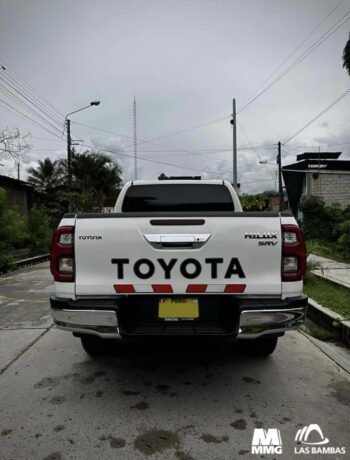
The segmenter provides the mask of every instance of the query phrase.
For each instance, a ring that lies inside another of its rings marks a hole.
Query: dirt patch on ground
[[[35,390],[36,389],[47,388],[52,388],[58,385],[59,384],[59,380],[58,378],[50,377],[45,377],[34,385]]]
[[[230,426],[234,428],[234,429],[241,430],[245,430],[247,427],[247,423],[245,419],[238,419],[231,423]]]
[[[178,460],[195,460],[192,456],[182,451],[176,451],[175,454],[175,459]]]
[[[54,452],[50,454],[43,459],[44,460],[61,460],[62,458],[62,456],[60,452]]]
[[[138,403],[133,406],[131,406],[131,409],[146,410],[149,408],[149,404],[147,402],[143,401]]]
[[[111,439],[110,437],[110,447],[116,449],[125,447],[126,443],[126,441],[122,438],[116,438],[112,437]]]
[[[222,442],[226,442],[230,439],[229,438],[228,436],[218,437],[215,436],[207,433],[203,433],[205,434],[202,434],[201,439],[207,443],[211,443],[218,444]]]
[[[171,448],[178,449],[179,445],[179,438],[178,434],[169,431],[161,430],[151,430],[147,432],[142,434],[137,437],[134,443],[135,448],[141,452],[146,455],[151,455],[157,453],[159,453]]]
[[[332,396],[338,400],[341,403],[345,405],[350,406],[350,382],[345,380],[330,384],[329,387],[333,390],[330,394],[330,396]]]

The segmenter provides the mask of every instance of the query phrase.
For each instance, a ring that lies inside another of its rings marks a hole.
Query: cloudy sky
[[[342,158],[350,158],[350,94],[287,143],[291,137],[350,88],[350,78],[342,67],[342,54],[350,29],[350,0],[74,0],[0,0],[0,107],[0,128],[18,127],[22,133],[30,132],[32,148],[21,167],[23,179],[28,165],[46,157],[65,157],[65,140],[61,135],[65,115],[88,104],[93,100],[100,100],[101,104],[71,116],[73,134],[82,144],[109,151],[122,166],[124,180],[133,179],[133,98],[135,93],[137,103],[138,175],[139,179],[153,179],[163,172],[169,175],[200,175],[207,178],[232,178],[232,129],[229,123],[233,97],[237,102],[238,176],[243,193],[270,190],[275,187],[275,165],[259,165],[259,160],[275,161],[277,141],[287,142],[283,149],[283,164],[294,162],[296,153],[308,151],[343,151]],[[1,158],[0,174],[15,174],[12,163]],[[259,96],[246,106],[254,94]]]

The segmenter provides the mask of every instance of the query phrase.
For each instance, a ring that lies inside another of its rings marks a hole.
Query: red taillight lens
[[[64,282],[73,282],[75,277],[74,254],[74,226],[65,226],[57,229],[55,231],[52,238],[50,256],[50,269],[55,281]]]
[[[295,225],[282,225],[283,250],[282,259],[282,281],[286,282],[291,281],[297,281],[302,280],[306,270],[306,248],[303,235],[301,229]]]

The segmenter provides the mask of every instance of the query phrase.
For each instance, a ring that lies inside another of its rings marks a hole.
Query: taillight
[[[74,226],[65,226],[57,228],[53,235],[51,244],[50,261],[50,269],[55,281],[66,282],[73,282],[75,277],[74,250]]]
[[[282,225],[282,237],[283,241],[282,262],[282,281],[288,282],[289,281],[297,281],[302,280],[306,270],[306,248],[304,238],[301,229],[295,225]]]

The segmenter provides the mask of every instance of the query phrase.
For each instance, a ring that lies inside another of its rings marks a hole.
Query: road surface
[[[304,335],[298,332],[291,332],[281,339],[276,351],[269,359],[258,359],[244,355],[231,343],[221,341],[121,342],[110,356],[92,360],[82,349],[79,340],[67,332],[55,330],[50,319],[48,297],[53,288],[47,262],[0,277],[0,459],[53,460],[65,459],[84,460],[125,459],[224,460],[264,458],[294,459],[299,458],[329,459],[350,458],[350,379],[348,374]],[[294,450],[304,446],[294,442],[297,430],[310,424],[318,424],[328,440],[327,447],[346,447],[347,454],[295,455]],[[254,428],[280,429],[283,454],[267,455],[250,453]]]

